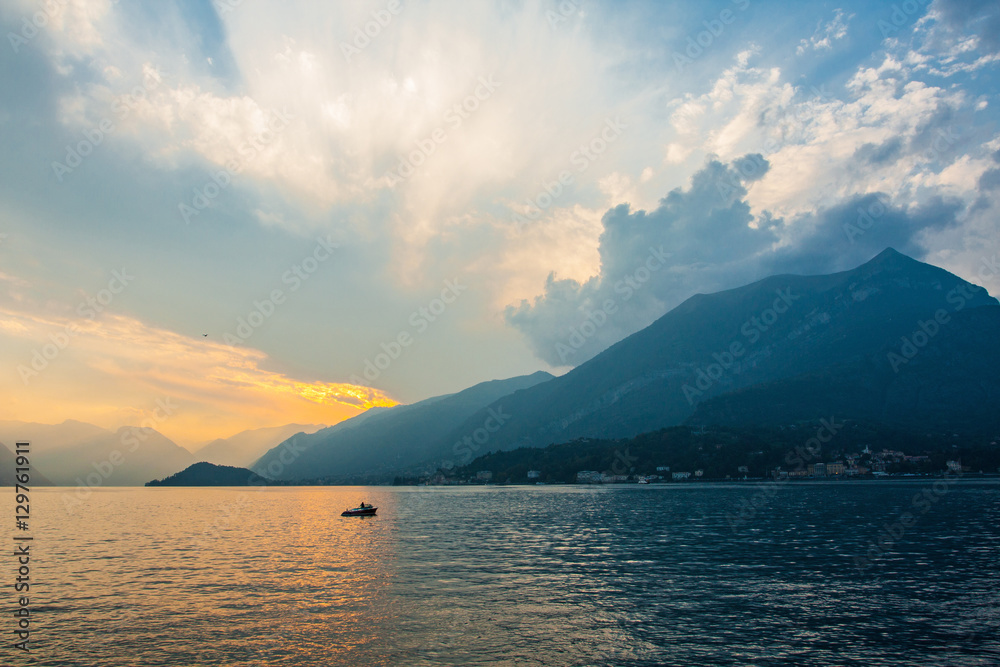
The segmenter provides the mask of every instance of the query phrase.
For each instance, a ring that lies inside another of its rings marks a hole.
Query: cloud
[[[735,275],[748,275],[753,270],[748,261],[777,241],[773,228],[775,223],[768,214],[754,216],[745,200],[748,184],[763,177],[770,165],[759,155],[748,155],[728,165],[712,158],[693,176],[690,187],[671,191],[654,211],[633,211],[626,203],[610,209],[603,215],[599,249],[600,273],[584,282],[549,275],[542,296],[507,308],[504,316],[509,324],[526,334],[538,357],[556,366],[579,364],[636,329],[646,325],[697,287],[725,285]]]
[[[929,252],[924,242],[928,233],[939,232],[955,225],[959,214],[965,206],[962,201],[937,197],[909,210],[893,205],[888,195],[880,192],[851,197],[833,206],[800,217],[787,229],[786,244],[761,259],[761,265],[770,273],[824,274],[850,269],[867,261],[887,247],[891,247],[907,255],[922,258]]]
[[[924,17],[917,21],[909,52],[905,55],[905,62],[916,70],[926,72],[934,76],[948,78],[963,74],[974,73],[1000,61],[1000,9],[995,2],[987,0],[935,0]]]
[[[983,51],[1000,51],[1000,8],[994,0],[935,0],[930,10],[938,16],[942,25],[953,35],[972,35],[977,39]]]
[[[16,299],[55,304],[123,258],[142,266],[144,282],[114,309],[159,329],[194,331],[215,317],[220,331],[300,258],[296,241],[335,231],[349,249],[342,262],[323,269],[255,342],[268,356],[233,361],[257,366],[251,380],[220,370],[220,387],[267,385],[256,396],[283,395],[317,409],[296,383],[345,379],[400,330],[446,278],[467,280],[472,294],[433,327],[409,356],[378,380],[395,395],[413,399],[538,366],[531,349],[554,364],[572,364],[651,321],[690,294],[745,283],[780,265],[800,270],[831,264],[818,254],[826,244],[853,262],[883,242],[953,260],[949,250],[996,235],[995,142],[989,5],[935,2],[927,16],[910,15],[889,40],[875,26],[892,8],[850,3],[818,13],[814,6],[757,6],[725,29],[692,67],[679,74],[671,57],[687,25],[701,29],[716,19],[697,3],[641,10],[618,3],[591,3],[549,21],[550,10],[576,4],[532,0],[522,3],[409,3],[365,38],[363,29],[385,0],[344,3],[138,3],[68,0],[59,18],[4,63],[8,95],[0,109],[9,166],[2,183],[6,240],[0,284]],[[144,378],[169,376],[97,345],[91,366],[82,346],[61,356],[40,383],[65,373],[68,388],[101,377],[102,395],[79,409],[107,417],[113,387],[129,387],[131,363]],[[116,128],[72,176],[57,184],[48,166],[108,116]],[[176,211],[235,159],[240,172],[199,218],[185,226]],[[887,218],[850,243],[842,227],[867,196],[886,200]],[[294,119],[246,159],[242,146],[265,132],[269,115],[286,107]],[[4,328],[11,369],[41,343],[17,335],[20,319]],[[558,352],[610,300],[615,311],[562,357]],[[12,0],[0,8],[10,30],[39,3]],[[125,118],[115,116],[115,104],[144,83],[147,89]],[[618,117],[625,128],[612,144],[599,138],[606,123]],[[596,142],[607,149],[579,168],[579,152]],[[389,177],[406,161],[422,163],[405,179]],[[447,115],[467,101],[473,109],[457,124]],[[521,230],[511,220],[534,207],[539,210]],[[204,357],[205,369],[230,367]],[[477,96],[484,77],[495,90]],[[240,398],[219,413],[236,415]],[[564,170],[571,177],[551,195]],[[795,58],[797,44],[814,57]]]
[[[109,15],[116,0],[66,0],[41,4],[28,0],[13,0],[6,12],[14,15],[21,14],[21,19],[18,23],[16,35],[29,41],[35,39],[40,31],[57,45],[53,53],[62,67],[70,67],[73,60],[84,58],[100,51],[106,45],[102,34],[113,20]],[[25,45],[21,42],[6,35],[16,54]]]
[[[767,174],[767,163],[758,155],[749,155],[727,166],[712,159],[693,177],[690,188],[671,191],[654,212],[631,211],[627,204],[616,207],[604,214],[600,249],[601,273],[582,283],[549,276],[542,295],[506,309],[506,321],[527,336],[539,357],[553,365],[578,365],[627,335],[647,325],[691,294],[734,287],[774,273],[820,274],[850,269],[867,261],[888,246],[918,258],[926,256],[925,235],[953,227],[964,203],[937,197],[909,210],[893,205],[886,195],[879,193],[852,196],[835,205],[788,221],[773,218],[766,212],[754,216],[747,201],[748,183]],[[741,164],[762,165],[752,179],[741,178]],[[662,257],[662,263],[654,269],[649,257]]]
[[[843,39],[848,33],[848,22],[856,15],[852,14],[847,15],[840,9],[836,9],[834,17],[827,23],[819,22],[815,31],[810,38],[801,40],[796,50],[796,54],[801,56],[810,50],[832,50],[834,41]]]
[[[303,213],[276,223],[295,234],[329,226],[329,210],[350,207],[365,216],[381,214],[373,203],[384,197],[393,199],[396,214],[381,219],[402,242],[394,250],[407,256],[391,265],[412,274],[434,234],[445,232],[480,202],[503,195],[516,181],[535,188],[603,122],[609,109],[599,94],[614,78],[615,61],[595,50],[587,32],[572,27],[587,18],[573,14],[554,27],[545,15],[550,8],[534,2],[515,7],[460,3],[430,6],[405,3],[373,37],[360,30],[385,3],[370,2],[331,5],[242,3],[218,16],[189,16],[193,10],[155,10],[154,18],[174,40],[156,37],[146,45],[149,28],[133,11],[117,5],[103,21],[102,36],[67,75],[82,82],[62,98],[60,120],[68,129],[85,130],[113,114],[112,104],[141,80],[143,67],[162,71],[162,80],[111,141],[122,150],[137,145],[152,163],[168,173],[194,168],[213,175],[233,161],[240,167],[233,185],[251,199],[272,188]],[[294,119],[260,146],[253,145],[277,112]],[[51,32],[49,54],[55,62],[69,39],[64,32]],[[208,33],[223,32],[227,48],[207,46],[197,37],[203,27]],[[487,35],[500,37],[503,48],[487,48]],[[400,164],[409,175],[397,179]],[[228,62],[222,74],[214,63]],[[186,190],[205,185],[202,178]]]
[[[978,186],[980,190],[992,190],[1000,188],[1000,167],[983,172],[979,177]]]
[[[903,148],[903,140],[898,137],[894,137],[881,144],[869,143],[864,144],[856,149],[854,153],[854,159],[876,166],[893,162],[901,153]]]
[[[272,362],[264,352],[246,347],[233,347],[200,337],[196,340],[128,316],[106,312],[91,320],[20,305],[16,307],[0,307],[0,317],[4,323],[0,333],[8,350],[17,350],[17,365],[0,385],[0,395],[12,405],[32,405],[18,412],[18,418],[54,423],[70,417],[114,428],[128,424],[120,419],[157,399],[172,398],[181,408],[160,430],[184,443],[228,436],[243,429],[289,423],[335,423],[374,406],[392,406],[396,402],[379,390],[348,384],[299,379],[265,367]],[[65,390],[86,385],[86,393]]]

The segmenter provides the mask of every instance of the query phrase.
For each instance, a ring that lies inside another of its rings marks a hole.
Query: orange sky
[[[392,406],[397,402],[379,390],[347,384],[297,378],[267,369],[268,355],[250,347],[229,345],[206,338],[192,338],[146,324],[131,317],[106,313],[97,320],[43,313],[15,302],[12,307],[0,307],[0,340],[14,365],[0,376],[0,419],[58,423],[71,418],[111,429],[152,420],[154,428],[184,447],[219,437],[227,437],[246,429],[295,423],[334,424],[373,406]]]

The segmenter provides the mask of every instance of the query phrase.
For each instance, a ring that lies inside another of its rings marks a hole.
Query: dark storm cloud
[[[604,230],[600,238],[601,273],[583,284],[549,275],[543,296],[506,309],[506,321],[526,334],[539,357],[555,365],[577,365],[614,342],[650,322],[684,298],[696,287],[724,287],[732,277],[753,275],[753,257],[777,241],[773,222],[768,214],[755,218],[746,201],[746,181],[759,179],[770,167],[760,155],[749,155],[728,165],[711,158],[693,177],[690,188],[672,190],[654,211],[632,211],[627,203],[608,210],[602,218]],[[585,328],[591,335],[579,336],[579,328],[589,321],[595,326]]]
[[[853,197],[837,205],[803,217],[796,221],[795,227],[804,230],[790,245],[762,258],[762,265],[771,273],[821,274],[850,269],[867,261],[887,247],[892,247],[905,254],[919,258],[926,252],[920,243],[921,234],[929,230],[939,230],[953,225],[963,205],[956,201],[935,197],[919,207],[909,211],[889,205],[889,198],[880,192]]]
[[[892,207],[884,194],[866,194],[799,218],[788,224],[765,213],[754,217],[747,202],[746,179],[739,174],[754,162],[764,174],[769,166],[760,156],[750,155],[727,165],[713,159],[694,175],[690,188],[672,190],[654,211],[632,211],[626,203],[611,209],[602,217],[604,231],[600,238],[601,272],[584,283],[549,276],[542,296],[507,308],[506,321],[526,335],[538,357],[554,365],[578,365],[628,334],[642,328],[691,295],[734,287],[776,273],[820,274],[848,269],[866,262],[888,246],[920,259],[925,252],[919,241],[923,233],[952,226],[961,204],[936,197],[911,210]],[[781,229],[786,243],[775,251]]]

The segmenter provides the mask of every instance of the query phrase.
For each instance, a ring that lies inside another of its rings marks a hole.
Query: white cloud
[[[796,50],[797,55],[802,55],[810,50],[831,50],[834,42],[846,38],[848,31],[848,22],[854,18],[854,14],[845,15],[842,9],[836,9],[834,17],[828,23],[819,22],[813,35],[806,39],[802,39]]]
[[[451,1],[441,5],[408,4],[348,59],[343,48],[385,3],[243,3],[224,15],[219,44],[178,9],[162,9],[165,23],[149,44],[137,40],[126,22],[136,16],[107,2],[73,2],[43,39],[57,71],[67,78],[57,113],[61,123],[75,132],[98,124],[138,84],[147,88],[107,142],[113,148],[138,149],[167,185],[189,192],[214,173],[235,159],[241,171],[232,188],[248,224],[299,233],[342,224],[384,251],[383,265],[370,267],[395,288],[407,290],[459,268],[488,285],[490,308],[537,295],[549,273],[582,285],[602,273],[601,219],[610,208],[628,202],[632,211],[657,209],[660,195],[681,187],[713,156],[726,164],[748,153],[763,153],[771,165],[766,177],[746,180],[751,223],[782,217],[788,225],[774,225],[778,245],[794,242],[794,226],[811,211],[831,209],[851,197],[880,191],[904,208],[942,194],[970,199],[980,174],[988,167],[975,126],[939,151],[932,144],[953,121],[988,108],[988,95],[965,94],[958,75],[983,70],[997,58],[985,33],[954,31],[944,9],[915,21],[917,37],[890,39],[837,90],[814,89],[795,63],[775,58],[770,44],[735,44],[731,64],[704,89],[664,101],[678,90],[668,69],[648,65],[657,49],[609,36],[598,12],[576,13],[553,30],[541,2],[489,5]],[[854,15],[838,8],[830,19],[795,35],[801,52],[828,53],[864,36],[848,30]],[[509,218],[564,170],[573,172],[573,186],[519,234]],[[627,126],[621,138],[580,171],[572,157],[597,136],[606,120],[620,116]],[[248,156],[242,147],[265,131],[271,113],[286,110],[293,119]],[[415,168],[407,178],[389,178],[402,162]],[[652,298],[637,323],[668,301]],[[475,108],[458,117],[452,109],[468,100]]]

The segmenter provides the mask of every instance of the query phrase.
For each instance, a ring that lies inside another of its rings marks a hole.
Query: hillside
[[[0,442],[0,486],[14,486],[16,482],[16,457],[14,453],[15,446],[14,445],[15,441],[11,441],[10,448],[4,442]],[[43,474],[36,469],[33,464],[33,456],[29,456],[29,488],[40,486],[52,486],[52,482]]]
[[[955,439],[951,432],[918,433],[878,423],[827,418],[778,427],[755,426],[694,428],[677,426],[621,440],[585,439],[539,448],[523,448],[484,455],[466,466],[451,471],[438,481],[463,482],[473,479],[479,471],[491,471],[493,483],[574,483],[578,471],[593,471],[610,475],[659,475],[671,480],[671,472],[702,472],[702,480],[717,480],[768,477],[777,467],[786,472],[806,470],[809,463],[843,461],[847,455],[860,454],[859,465],[871,466],[872,457],[860,453],[866,449],[900,451],[911,457],[927,456],[926,460],[899,460],[886,465],[887,473],[942,474],[946,469],[948,460],[958,459],[972,473],[1000,474],[1000,446],[996,445],[998,435]],[[826,424],[832,425],[832,436],[825,444],[812,439]],[[397,484],[424,482],[425,478],[396,479]],[[538,471],[538,478],[528,479],[528,471]]]
[[[268,480],[245,468],[218,465],[206,462],[198,462],[179,472],[162,479],[145,482],[145,486],[242,486],[268,484]]]
[[[1000,306],[984,306],[954,313],[935,335],[909,359],[900,354],[903,341],[847,363],[790,378],[746,388],[703,401],[687,423],[702,425],[757,425],[790,423],[835,414],[876,421],[899,427],[976,434],[1000,432],[1000,374],[1000,349],[994,344],[1000,328]]]
[[[935,363],[929,353],[899,367],[909,380],[897,383],[886,397],[888,409],[914,427],[930,414],[924,409],[931,401],[927,382],[934,382],[934,370],[920,371],[923,367],[949,368],[936,392],[950,397],[934,420],[963,423],[981,417],[982,411],[962,409],[963,401],[977,402],[993,394],[997,375],[996,351],[987,349],[996,329],[991,314],[972,315],[981,308],[995,309],[998,302],[985,291],[940,268],[925,264],[888,249],[855,270],[820,276],[776,275],[743,287],[708,295],[695,295],[646,328],[626,338],[565,375],[503,399],[469,417],[446,438],[452,442],[470,433],[487,417],[487,411],[502,405],[511,418],[478,452],[567,441],[582,437],[622,438],[685,422],[693,417],[703,401],[742,390],[811,377],[836,376],[843,382],[828,401],[813,393],[811,408],[800,414],[815,415],[837,406],[844,413],[868,413],[869,392],[878,393],[888,387],[885,380],[873,380],[893,372],[886,354],[940,310],[953,319],[942,327],[941,340],[963,340],[967,344],[954,350],[964,361],[949,358],[949,347],[937,344],[943,359]],[[855,383],[854,369],[866,363],[874,366],[861,377],[876,383],[871,386]],[[732,414],[736,420],[755,411],[748,407]],[[758,406],[775,398],[759,394]],[[737,410],[720,405],[712,414]],[[803,386],[793,389],[793,395],[808,393]]]
[[[417,403],[367,411],[361,415],[310,435],[299,435],[271,450],[253,466],[254,470],[279,479],[313,479],[379,481],[390,479],[395,472],[423,464],[442,465],[449,461],[458,464],[452,441],[446,440],[446,436],[475,412],[501,398],[550,380],[553,376],[540,372],[532,375],[481,383],[455,394],[431,398]]]
[[[312,434],[325,426],[314,424],[289,424],[282,426],[246,430],[230,437],[213,440],[193,453],[198,460],[227,466],[249,467],[270,449],[298,433]]]
[[[153,429],[129,426],[123,427],[114,432],[89,424],[69,420],[61,424],[51,425],[9,421],[0,423],[1,441],[12,443],[18,440],[28,440],[31,444],[33,473],[57,486],[139,486],[149,479],[166,475],[188,466],[194,459],[188,451]]]

